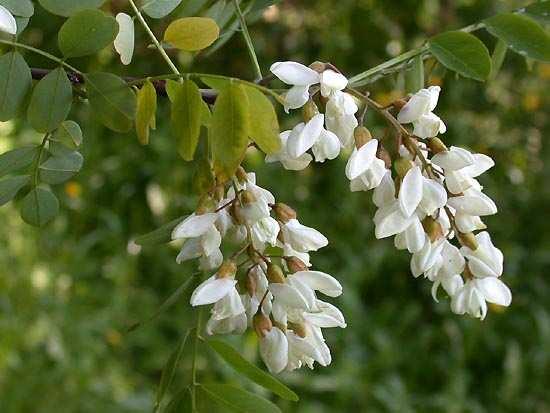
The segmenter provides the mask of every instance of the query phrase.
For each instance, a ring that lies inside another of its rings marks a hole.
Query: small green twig
[[[49,133],[47,133],[44,137],[40,145],[38,154],[35,165],[34,164],[33,177],[33,186],[34,188],[38,186],[39,182],[39,170],[43,154],[45,150],[45,146],[48,141],[49,137]]]
[[[257,57],[252,40],[249,33],[245,17],[240,9],[239,0],[232,0],[238,17],[239,18],[241,30],[248,50],[249,55],[254,67],[256,78],[255,80],[258,82],[263,78]]]
[[[197,357],[200,338],[200,332],[202,317],[202,307],[199,307],[197,311],[197,320],[195,330],[194,346],[193,347],[192,360],[191,377],[192,375],[191,392],[191,404],[192,412],[194,413],[198,411],[197,409],[196,388],[199,384],[197,380]]]

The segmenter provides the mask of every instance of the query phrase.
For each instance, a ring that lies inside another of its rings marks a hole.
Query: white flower
[[[304,365],[308,365],[312,370],[314,361],[322,357],[319,352],[310,341],[297,335],[292,330],[287,330],[286,336],[288,343],[288,363],[286,367],[286,371],[291,371],[300,368]]]
[[[341,148],[341,143],[337,136],[334,133],[323,128],[320,134],[318,139],[312,147],[312,149],[316,162],[323,162],[328,159],[329,160],[335,159],[339,155]]]
[[[451,305],[451,310],[457,314],[463,314],[467,313],[474,317],[484,319],[487,312],[487,306],[486,302],[488,302],[503,306],[509,306],[511,303],[511,293],[508,287],[496,277],[487,277],[483,278],[474,278],[467,281],[457,292],[452,298]]]
[[[218,217],[217,213],[207,213],[199,215],[193,214],[184,219],[182,222],[175,227],[172,233],[172,239],[195,238],[205,234],[215,223]]]
[[[237,282],[233,277],[227,277],[217,278],[217,275],[214,275],[201,283],[193,292],[190,302],[192,306],[206,305],[215,303],[222,299],[233,291]]]
[[[432,214],[447,203],[447,195],[444,187],[437,181],[424,177],[419,166],[415,166],[408,171],[403,179],[400,189],[398,197],[400,207],[405,216],[410,217],[419,207],[422,212],[428,215]]]
[[[461,247],[461,252],[468,260],[468,266],[473,275],[480,278],[487,277],[500,277],[503,272],[503,255],[501,251],[493,245],[489,233],[484,231],[476,235],[476,240],[478,243],[478,248],[473,250],[465,246]]]
[[[344,90],[348,84],[348,79],[343,75],[334,71],[329,69],[322,72],[319,79],[320,83],[320,87],[321,93],[323,97],[328,97],[336,92]]]
[[[401,124],[413,123],[414,129],[413,134],[421,138],[435,137],[439,133],[446,133],[446,127],[441,119],[432,113],[437,105],[441,88],[438,86],[432,86],[426,89],[422,89],[412,96],[405,106],[401,110],[396,118]]]
[[[134,22],[130,15],[123,13],[118,13],[116,16],[116,20],[119,26],[119,31],[114,41],[114,46],[120,57],[122,64],[127,65],[131,63],[134,51]]]
[[[228,294],[221,299],[217,301],[211,311],[211,316],[206,326],[206,330],[208,334],[230,334],[232,333],[241,334],[246,330],[247,324],[247,318],[244,306],[236,288],[232,288]]]
[[[432,296],[437,303],[437,291],[440,285],[441,285],[448,295],[452,298],[460,288],[461,289],[464,284],[461,274],[463,272],[465,265],[465,260],[458,248],[446,241],[444,241],[441,251],[441,258],[436,268],[429,272],[428,277],[434,283],[432,287]]]
[[[379,143],[377,139],[372,139],[358,149],[354,148],[346,166],[346,175],[350,181],[350,188],[352,192],[369,190],[375,188],[379,185],[387,171],[384,161],[376,157]]]
[[[432,243],[427,235],[424,245],[421,250],[413,254],[410,265],[413,276],[417,277],[424,273],[430,272],[430,270],[435,273],[441,264],[441,254],[445,244],[445,239],[438,240]]]
[[[266,243],[272,246],[275,246],[277,242],[277,238],[280,228],[279,224],[274,218],[270,217],[266,217],[257,221],[251,228],[252,241],[253,245],[257,250],[264,251],[266,247]]]
[[[261,357],[271,373],[277,374],[283,371],[286,367],[288,363],[288,341],[286,336],[278,327],[273,327],[268,331],[264,331],[264,336],[260,339],[259,348]]]
[[[245,308],[241,300],[241,298],[236,288],[232,288],[224,297],[217,301],[211,311],[211,315],[213,319],[217,320],[221,320],[245,313]]]
[[[232,317],[226,318],[221,320],[217,320],[211,317],[208,321],[205,328],[208,335],[221,334],[242,334],[246,331],[247,325],[247,318],[246,313],[242,313]]]
[[[16,21],[14,17],[10,12],[10,11],[1,5],[0,6],[0,32],[4,32],[13,35],[17,35],[17,25]]]
[[[483,216],[492,215],[497,213],[497,208],[494,202],[487,195],[476,189],[470,188],[463,193],[463,195],[448,198],[447,205],[451,207],[459,214],[463,214],[473,216]]]
[[[311,271],[299,271],[288,276],[291,283],[297,281],[308,287],[312,291],[318,291],[330,297],[339,297],[342,293],[342,286],[335,278],[328,274],[318,271]]]
[[[304,320],[320,328],[331,328],[335,327],[346,328],[346,323],[343,314],[337,307],[329,303],[317,299],[315,305],[317,311],[304,312],[303,316]]]
[[[294,286],[288,283],[270,283],[268,288],[274,298],[273,301],[273,307],[279,309],[284,309],[284,313],[292,309],[309,310],[311,301]],[[278,321],[284,321],[281,317]]]
[[[425,244],[426,240],[426,235],[424,229],[420,220],[416,215],[411,220],[411,222],[407,228],[404,231],[397,234],[394,241],[397,249],[407,249],[411,253],[415,253],[421,250]]]
[[[292,86],[285,96],[285,111],[287,112],[291,109],[296,109],[302,107],[309,99],[309,87],[320,82],[320,77],[319,73],[308,67],[296,62],[286,61],[288,62],[277,62],[272,65],[270,69],[273,74],[285,83]]]
[[[340,140],[343,147],[350,148],[353,142],[353,133],[358,124],[355,114],[358,110],[358,107],[353,97],[345,92],[337,91],[333,93],[326,106],[325,119],[327,129],[335,134]]]
[[[312,228],[303,225],[296,219],[291,219],[281,227],[281,230],[283,235],[284,243],[289,245],[293,250],[300,252],[316,251],[324,246],[328,245],[328,241],[326,237],[318,231]]]
[[[303,170],[308,166],[313,159],[309,153],[305,153],[297,158],[291,157],[288,151],[288,140],[290,136],[294,131],[285,131],[280,134],[281,148],[279,152],[272,154],[266,155],[265,161],[268,163],[280,162],[286,170]],[[305,124],[301,123],[294,128],[295,129],[302,130]]]

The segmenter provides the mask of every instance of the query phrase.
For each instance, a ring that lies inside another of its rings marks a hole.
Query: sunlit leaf
[[[171,111],[171,122],[172,132],[176,138],[178,147],[178,152],[183,159],[189,161],[193,159],[198,142],[200,133],[202,110],[202,98],[199,90],[196,84],[190,80],[186,80],[180,84],[175,94],[175,98],[172,104]]]
[[[76,174],[82,168],[83,162],[83,158],[81,154],[75,151],[67,153],[62,156],[52,156],[39,166],[40,180],[46,183],[53,184],[58,184],[66,181]]]
[[[428,44],[430,52],[446,67],[465,77],[481,81],[486,80],[490,74],[491,68],[491,61],[489,53],[485,45],[477,38],[469,33],[458,31],[452,31],[443,33],[431,38]]]
[[[39,132],[50,132],[58,128],[61,123],[65,120],[71,108],[72,102],[72,86],[65,72],[62,68],[57,68],[49,73],[42,79],[38,83],[34,88],[28,109],[28,118],[33,128]]]
[[[224,342],[217,340],[210,340],[206,341],[211,348],[238,372],[245,376],[256,383],[285,399],[293,401],[298,401],[299,399],[298,395],[274,377],[252,364],[242,357],[240,353]]]
[[[144,145],[148,144],[149,141],[150,129],[156,129],[157,95],[156,90],[150,81],[146,81],[137,94],[136,127],[136,131],[139,142]]]
[[[505,13],[489,18],[484,21],[487,30],[492,34],[507,43],[511,49],[523,56],[546,62],[550,61],[550,36],[540,25],[530,18],[524,15],[509,13]]]
[[[47,10],[51,13],[66,17],[73,15],[80,11],[87,9],[95,9],[101,6],[107,0],[38,0],[41,5]]]
[[[104,48],[114,41],[119,29],[117,21],[112,17],[99,10],[84,10],[72,16],[64,23],[59,32],[58,37],[59,48],[65,57],[69,58],[89,55],[97,52]]]
[[[38,154],[38,146],[26,146],[6,152],[0,155],[0,176],[2,176],[12,172],[14,172],[29,166],[35,161]]]
[[[22,201],[20,214],[23,220],[29,224],[36,226],[42,226],[54,218],[57,214],[59,210],[59,202],[56,196],[48,189],[41,187],[36,187],[28,193]]]
[[[171,13],[173,10],[181,4],[182,0],[145,0],[142,8],[143,12],[152,18],[159,19],[164,17]]]
[[[32,81],[30,69],[21,55],[17,52],[10,52],[0,57],[0,121],[6,121],[16,116],[21,110],[28,94],[32,86]]]
[[[258,90],[252,87],[245,86],[244,89],[248,99],[248,110],[249,118],[248,122],[249,130],[249,135],[254,142],[258,145],[261,150],[267,154],[278,152],[281,144],[279,136],[279,125],[276,113],[272,103],[265,95]]]
[[[164,35],[164,40],[179,49],[187,51],[196,51],[201,50],[211,45],[219,37],[219,27],[213,19],[202,17],[188,17],[176,20],[169,25]]]
[[[281,413],[281,410],[274,404],[268,400],[235,386],[226,384],[201,384],[199,388],[206,396],[221,405],[235,412],[250,413],[254,412],[269,413]]]
[[[0,180],[0,206],[1,206],[12,200],[17,194],[21,188],[27,184],[30,180],[30,175],[20,175],[7,178]]]

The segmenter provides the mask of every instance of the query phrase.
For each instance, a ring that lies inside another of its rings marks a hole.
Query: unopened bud
[[[239,166],[236,171],[235,174],[239,183],[243,184],[247,182],[248,180],[247,174],[243,167],[241,166]]]
[[[225,260],[220,267],[217,272],[217,274],[216,278],[227,278],[234,277],[237,271],[237,267],[236,263],[232,260]]]
[[[439,138],[435,137],[428,140],[428,146],[432,153],[435,154],[443,152],[448,150],[446,146]]]
[[[258,264],[262,262],[262,261],[261,257],[259,257],[253,245],[249,245],[247,248],[247,254],[250,259],[254,264]]]
[[[422,222],[424,230],[430,239],[432,243],[444,237],[443,229],[441,225],[438,221],[434,219],[430,216],[427,216]]]
[[[394,163],[394,167],[397,174],[400,178],[404,178],[408,171],[413,167],[413,163],[409,160],[404,158],[398,158]]]
[[[306,336],[306,330],[304,324],[298,323],[288,322],[288,328],[294,332],[297,335],[302,338],[305,338]]]
[[[475,236],[472,232],[467,233],[463,233],[457,232],[457,236],[461,244],[468,247],[472,250],[475,251],[479,246],[479,245]]]
[[[292,256],[290,257],[285,257],[285,260],[290,273],[295,273],[301,271],[307,271],[308,267],[307,266],[303,261],[296,257]]]
[[[398,99],[393,102],[392,101],[392,106],[398,111],[400,111],[407,103],[407,99]]]
[[[314,102],[311,99],[303,106],[302,111],[303,119],[305,123],[309,122],[312,118],[318,114],[319,114],[319,112],[318,108]]]
[[[242,209],[240,205],[236,202],[233,202],[230,207],[229,209],[229,213],[231,217],[232,217],[236,224],[241,225],[244,223],[244,219],[242,215]]]
[[[309,66],[311,69],[319,73],[325,72],[327,64],[319,61],[316,61],[309,65]]]
[[[280,266],[272,263],[269,263],[267,269],[267,278],[270,283],[285,283],[285,277],[283,271]]]
[[[273,327],[271,320],[267,317],[260,310],[253,316],[253,327],[258,337],[261,338],[265,337],[265,334],[270,331]]]
[[[286,223],[290,220],[292,219],[296,219],[297,215],[295,211],[289,206],[283,203],[277,203],[273,205],[273,210],[278,220],[284,223]]]
[[[392,164],[392,160],[390,155],[389,153],[384,146],[380,143],[379,143],[376,156],[380,159],[383,160],[387,169],[390,169]]]
[[[366,127],[362,126],[357,126],[354,131],[354,135],[355,145],[357,149],[361,148],[363,146],[367,143],[372,139],[372,136],[370,132]]]
[[[245,190],[241,193],[240,198],[240,200],[243,206],[246,206],[256,202],[257,200],[254,194],[249,190]]]
[[[253,274],[251,270],[250,269],[247,273],[245,280],[245,288],[250,297],[254,296],[256,294],[257,288],[257,279]]]

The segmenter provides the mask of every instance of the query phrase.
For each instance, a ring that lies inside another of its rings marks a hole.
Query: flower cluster
[[[310,253],[327,245],[328,241],[321,233],[300,223],[294,210],[282,203],[277,203],[271,193],[257,185],[253,173],[245,173],[241,167],[227,190],[223,185],[217,188],[215,202],[203,202],[196,212],[183,220],[173,231],[172,239],[185,239],[176,261],[180,262],[199,258],[201,270],[215,272],[194,290],[191,299],[191,306],[213,305],[206,327],[207,334],[243,334],[249,326],[254,329],[260,339],[260,354],[268,369],[273,373],[300,368],[304,364],[312,368],[315,361],[325,367],[332,361],[330,351],[323,337],[322,328],[346,326],[342,313],[333,305],[318,298],[317,292],[333,298],[343,293],[340,283],[327,273],[311,270]],[[235,253],[225,257],[221,249],[224,238],[239,246]]]
[[[266,157],[266,161],[280,161],[286,169],[296,170],[305,168],[313,158],[307,151],[311,148],[316,162],[336,158],[340,148],[329,153],[328,135],[335,134],[339,139],[340,147],[354,146],[345,170],[352,191],[366,191],[374,189],[373,200],[378,209],[374,217],[376,238],[394,237],[395,248],[408,250],[412,254],[411,271],[415,277],[423,276],[433,282],[432,295],[437,302],[437,292],[440,285],[451,299],[452,312],[484,318],[487,312],[487,302],[507,306],[511,303],[511,292],[499,278],[503,271],[503,254],[493,245],[488,231],[474,232],[486,229],[481,217],[496,214],[496,204],[485,194],[476,178],[495,165],[490,157],[456,147],[447,148],[437,136],[446,132],[446,125],[434,112],[437,105],[441,88],[435,85],[419,91],[406,101],[400,101],[391,106],[398,111],[395,117],[387,110],[374,103],[376,109],[391,118],[398,140],[397,150],[392,158],[382,146],[357,120],[358,105],[351,94],[346,93],[348,80],[341,74],[316,63],[308,68],[296,62],[274,63],[271,70],[278,78],[293,86],[286,95],[286,109],[303,108],[305,123],[301,123],[292,130],[281,133],[283,149],[277,154]],[[326,107],[324,115],[317,112],[314,98]],[[458,240],[460,248],[452,244],[452,240]],[[412,132],[401,125],[412,125]]]

